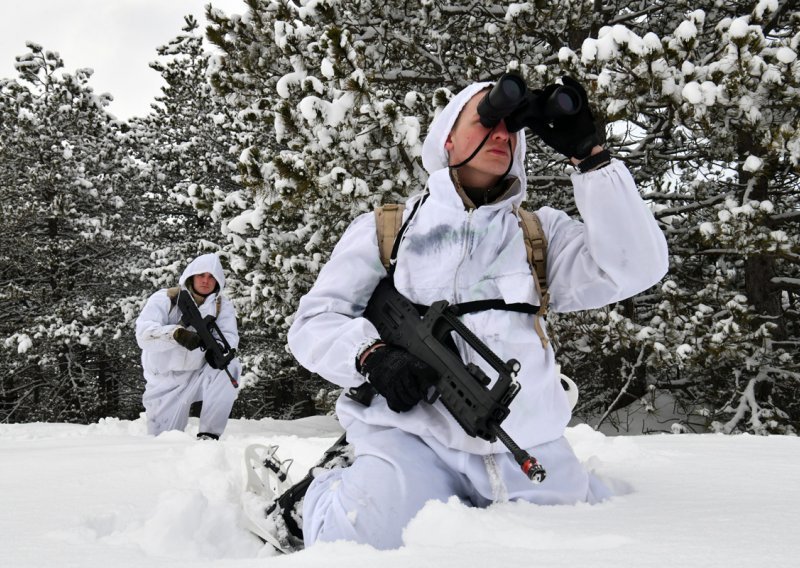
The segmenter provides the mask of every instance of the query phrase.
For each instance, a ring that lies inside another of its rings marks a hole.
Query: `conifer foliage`
[[[567,319],[572,325],[581,320],[591,333],[571,338],[564,353],[580,375],[604,368],[601,387],[620,401],[647,394],[637,406],[649,413],[666,403],[677,404],[678,430],[709,427],[719,431],[790,432],[797,428],[798,330],[798,230],[800,135],[797,110],[800,97],[798,13],[790,9],[791,2],[764,1],[712,3],[631,3],[577,49],[562,48],[557,52],[562,67],[592,79],[596,104],[610,127],[609,145],[627,161],[668,236],[672,258],[670,274],[654,293],[607,310]],[[593,360],[597,351],[604,360]]]
[[[236,172],[235,156],[230,156],[229,147],[235,133],[223,102],[213,96],[205,78],[208,56],[203,47],[197,21],[187,15],[184,27],[178,35],[166,44],[155,48],[158,58],[149,66],[160,74],[165,84],[147,116],[132,118],[130,126],[135,139],[131,173],[145,189],[139,239],[150,254],[141,268],[144,282],[151,285],[150,293],[158,288],[177,285],[178,276],[191,259],[206,252],[220,252],[222,239],[218,212],[225,207],[225,198],[233,195],[239,187],[233,179]]]
[[[58,54],[28,43],[29,52],[17,58],[18,78],[0,81],[0,205],[5,228],[0,235],[2,261],[0,334],[2,354],[2,383],[0,387],[0,419],[8,421],[46,420],[59,421],[85,421],[120,412],[120,394],[126,383],[138,374],[130,340],[121,340],[128,332],[117,302],[130,290],[130,277],[119,260],[129,254],[130,242],[122,228],[129,188],[123,176],[125,130],[104,110],[109,97],[95,95],[88,83],[92,70],[81,69],[67,74]]]

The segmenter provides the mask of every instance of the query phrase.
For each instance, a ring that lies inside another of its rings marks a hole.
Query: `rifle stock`
[[[461,322],[445,301],[435,302],[421,318],[413,303],[396,290],[391,279],[387,277],[380,282],[367,305],[363,316],[374,324],[384,342],[403,348],[433,368],[438,376],[433,395],[427,402],[432,404],[438,398],[468,435],[492,442],[499,438],[509,449],[528,477],[536,483],[544,480],[546,473],[536,459],[520,448],[500,426],[510,412],[509,406],[521,387],[515,379],[521,365],[515,360],[503,361]],[[444,342],[451,333],[457,333],[499,374],[495,384],[490,388],[491,379],[474,363],[465,364],[457,353],[450,349]],[[370,388],[362,387],[347,395],[367,406],[375,392],[369,383],[364,383]]]
[[[238,382],[228,369],[228,365],[236,356],[236,350],[231,348],[218,326],[213,316],[209,315],[204,318],[201,314],[190,293],[182,288],[178,297],[178,306],[182,315],[182,319],[186,325],[193,327],[197,333],[202,343],[201,349],[211,354],[214,362],[214,367],[225,371],[234,387],[238,389]],[[214,332],[219,339],[214,337]]]

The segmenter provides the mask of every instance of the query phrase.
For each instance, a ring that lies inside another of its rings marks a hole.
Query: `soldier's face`
[[[203,274],[198,274],[193,277],[193,287],[196,292],[202,295],[210,294],[215,289],[217,282],[213,275],[210,273],[201,273]]]
[[[477,110],[479,102],[485,95],[485,91],[481,91],[472,97],[462,110],[445,143],[445,149],[449,152],[449,165],[455,165],[468,158],[490,131],[489,138],[475,157],[465,165],[458,169],[459,179],[464,186],[476,188],[489,188],[497,184],[510,165],[517,142],[517,134],[508,132],[504,120],[493,128],[487,128],[481,124]]]

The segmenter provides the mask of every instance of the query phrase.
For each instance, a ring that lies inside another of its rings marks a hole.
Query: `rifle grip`
[[[349,389],[345,396],[366,407],[369,407],[373,398],[377,394],[373,386],[369,382],[364,382],[363,384]]]

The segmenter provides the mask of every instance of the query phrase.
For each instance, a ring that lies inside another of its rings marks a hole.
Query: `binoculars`
[[[540,91],[535,93],[529,90],[521,77],[511,74],[504,74],[480,102],[477,108],[481,124],[488,128],[494,128],[501,120],[506,119],[506,126],[510,132],[515,132],[525,127],[530,120],[550,122],[561,117],[577,114],[582,108],[581,96],[574,88],[558,85],[546,96]]]

